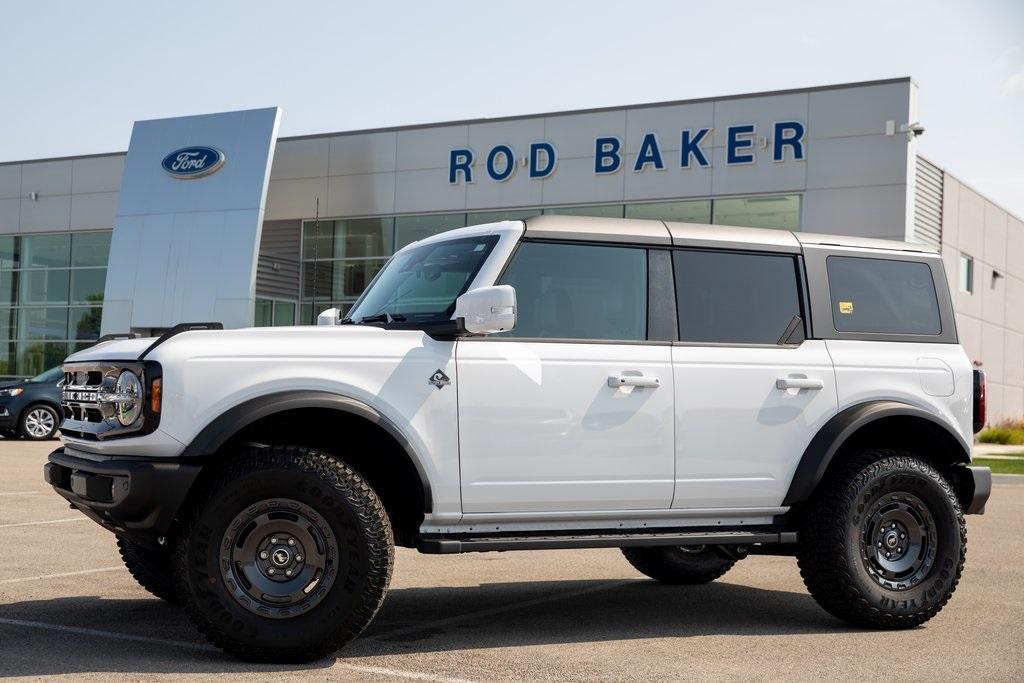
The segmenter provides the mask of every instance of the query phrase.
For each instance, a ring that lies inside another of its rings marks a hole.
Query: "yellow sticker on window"
[[[852,301],[839,301],[838,304],[839,311],[841,314],[848,315],[853,313],[854,306]]]

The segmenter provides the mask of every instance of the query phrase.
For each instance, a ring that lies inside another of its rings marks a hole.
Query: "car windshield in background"
[[[349,314],[347,322],[416,322],[449,319],[454,311],[455,298],[464,293],[488,256],[498,237],[492,235],[443,241],[412,248],[395,255],[386,265]]]

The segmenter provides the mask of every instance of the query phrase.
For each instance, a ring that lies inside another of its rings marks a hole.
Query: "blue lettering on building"
[[[711,164],[700,145],[709,132],[710,128],[700,128],[695,131],[689,129],[681,131],[680,164],[681,168],[690,168],[691,164],[691,157],[700,167],[707,167]]]
[[[754,141],[753,137],[756,131],[755,124],[729,126],[727,136],[727,164],[737,164],[754,163],[756,159],[753,150]]]
[[[599,174],[615,173],[621,167],[621,154],[620,156],[621,142],[617,137],[600,137],[595,139],[594,173]]]
[[[797,121],[783,121],[774,123],[773,150],[773,161],[780,162],[785,160],[785,148],[789,146],[792,150],[792,159],[797,160],[805,160],[803,140],[805,129],[804,125]]]
[[[554,171],[557,161],[557,155],[554,147],[551,143],[545,142],[533,142],[530,147],[529,168],[529,177],[532,179],[544,178],[550,175]],[[542,158],[545,165],[541,166]]]
[[[510,144],[497,144],[478,163],[474,151],[468,147],[449,150],[448,178],[450,184],[473,183],[474,164],[483,165],[488,178],[498,183],[513,178],[517,165],[527,167],[530,180],[550,178],[556,170],[558,158],[556,147],[552,142],[542,140],[530,143],[528,152],[521,159]],[[754,123],[730,125],[725,132],[725,162],[727,166],[757,163],[755,147],[771,148],[773,162],[806,161],[806,124],[797,120],[783,120],[771,123],[771,139],[757,137],[757,127]],[[712,167],[710,139],[716,130],[709,127],[681,129],[679,140],[679,169]],[[619,137],[609,135],[594,138],[593,172],[598,175],[613,174],[621,169],[626,151]],[[651,167],[662,171],[665,167],[663,153],[656,132],[646,132],[641,135],[632,172],[641,173]]]
[[[664,169],[664,166],[656,135],[653,133],[648,133],[644,135],[634,166],[634,172],[642,172],[647,164],[652,164],[656,169],[660,170]]]
[[[510,146],[502,144],[496,146],[490,150],[487,158],[486,165],[488,175],[493,181],[501,182],[510,178],[515,169],[515,154]],[[501,164],[501,171],[497,160],[501,157],[505,159]]]
[[[449,184],[456,184],[458,181],[458,173],[462,172],[464,181],[468,183],[472,183],[472,165],[474,157],[472,150],[468,149],[454,149],[450,151],[449,164]]]

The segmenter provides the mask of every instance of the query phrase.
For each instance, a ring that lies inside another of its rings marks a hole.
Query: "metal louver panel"
[[[916,174],[914,212],[914,240],[941,250],[944,171],[919,155],[916,160]]]
[[[297,299],[299,293],[301,230],[301,221],[266,221],[263,225],[258,255],[256,281],[256,295],[275,298]]]

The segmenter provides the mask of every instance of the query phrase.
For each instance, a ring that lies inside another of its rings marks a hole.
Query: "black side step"
[[[674,531],[670,532],[646,532],[611,534],[483,537],[477,536],[443,537],[422,537],[417,544],[419,551],[426,554],[449,554],[496,551],[654,546],[713,545],[732,545],[797,543],[797,533],[792,531]]]

